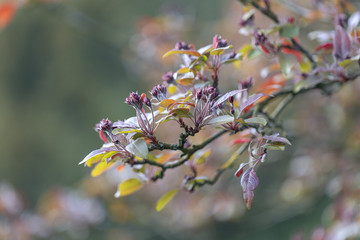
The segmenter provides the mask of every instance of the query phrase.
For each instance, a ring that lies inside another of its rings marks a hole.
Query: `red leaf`
[[[245,166],[249,164],[241,163],[238,169],[235,173],[236,178],[237,177],[240,177],[243,172]]]
[[[264,53],[270,54],[269,53],[271,52],[262,44],[260,44],[260,46]]]
[[[333,49],[333,43],[324,43],[326,44],[322,44],[318,46],[315,48],[315,52],[317,52],[323,49],[326,50]]]
[[[251,141],[250,140],[249,138],[240,137],[238,138],[233,141],[232,141],[231,145],[239,144],[243,143],[247,143]]]
[[[10,2],[4,2],[0,4],[0,29],[2,29],[7,26],[12,19],[15,13],[16,8],[15,7],[14,3]]]

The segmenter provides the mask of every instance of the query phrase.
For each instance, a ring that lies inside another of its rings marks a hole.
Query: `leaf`
[[[254,191],[258,186],[259,182],[258,177],[257,177],[253,167],[251,167],[247,169],[242,176],[241,181],[241,185],[243,189],[243,197],[245,201],[247,208],[250,210],[254,195]]]
[[[249,53],[253,48],[254,47],[250,44],[247,44],[243,46],[238,52],[241,56],[247,56]]]
[[[172,104],[176,103],[176,101],[172,99],[166,99],[162,100],[159,104],[159,106],[166,108],[169,108]]]
[[[216,107],[225,101],[230,97],[235,95],[245,90],[246,89],[242,89],[240,90],[234,90],[225,94],[218,99],[212,106],[212,108],[215,108]]]
[[[213,44],[210,44],[206,46],[199,49],[198,50],[199,53],[202,54],[202,55],[207,53],[211,51],[212,49],[213,51]]]
[[[278,55],[278,60],[282,71],[285,76],[289,76],[291,72],[293,67],[294,67],[296,63],[296,59],[293,55],[287,54],[285,54],[281,52]]]
[[[126,150],[138,157],[143,158],[147,158],[148,156],[148,150],[147,145],[145,140],[141,138],[138,138],[133,142],[126,146]]]
[[[250,50],[247,56],[249,61],[250,60],[251,60],[261,55],[262,53],[262,51],[258,49],[254,48]]]
[[[231,45],[224,47],[215,49],[211,51],[210,52],[211,55],[219,55],[223,54],[225,50],[233,48],[232,47],[232,45]]]
[[[173,50],[169,51],[163,55],[163,59],[164,58],[171,55],[176,54],[183,54],[190,55],[198,57],[202,56],[201,55],[199,52],[191,50]]]
[[[182,85],[191,85],[193,82],[195,78],[195,76],[193,72],[187,72],[189,73],[185,73],[182,77],[177,79],[176,82]]]
[[[177,89],[177,88],[174,84],[170,84],[167,89],[169,93],[174,94],[175,94],[175,93]]]
[[[270,136],[265,136],[262,138],[273,142],[279,142],[284,143],[290,145],[291,145],[290,141],[287,139],[283,137],[278,137],[279,134],[278,133]]]
[[[118,190],[115,194],[115,197],[121,197],[129,195],[139,190],[143,187],[143,183],[137,178],[132,178],[124,181],[118,185]]]
[[[110,168],[111,168],[114,163],[114,162],[107,163],[106,161],[98,163],[93,169],[92,168],[91,175],[92,177],[96,177],[100,175],[104,172]]]
[[[107,148],[103,148],[95,150],[91,152],[80,162],[79,161],[79,165],[84,163],[86,162],[89,167],[93,164],[102,160],[103,157],[107,152],[114,151],[117,149],[113,147],[109,147]]]
[[[155,208],[157,212],[161,211],[170,201],[174,198],[178,191],[178,189],[173,189],[166,193],[158,200]]]
[[[286,24],[282,26],[281,26],[279,30],[279,36],[282,37],[292,38],[298,35],[299,33],[299,27],[292,24]]]
[[[236,178],[237,177],[240,177],[242,174],[245,166],[249,164],[247,163],[241,163],[239,167],[235,173]]]
[[[169,116],[170,115],[178,117],[188,118],[189,117],[189,113],[190,109],[186,108],[175,108],[177,109],[173,109],[169,112]]]
[[[142,131],[138,129],[127,129],[115,128],[112,132],[112,134],[116,135],[119,134],[134,133],[141,133]]]
[[[185,67],[180,69],[176,72],[179,74],[187,73],[191,70],[187,67]]]
[[[267,123],[266,119],[259,117],[253,117],[251,118],[245,119],[245,122],[248,124],[259,124],[265,126]]]
[[[1,29],[7,26],[10,22],[14,16],[16,9],[16,7],[14,3],[9,1],[5,1],[0,4],[0,29]]]
[[[284,151],[285,149],[285,144],[283,143],[276,142],[274,143],[269,143],[264,145],[264,147],[270,150],[277,150]]]
[[[223,116],[218,116],[213,118],[209,120],[207,124],[210,125],[219,125],[234,121],[234,117],[229,115],[221,115]]]
[[[206,150],[208,151],[203,151],[201,155],[199,154],[200,155],[197,159],[195,163],[197,165],[198,165],[204,162],[206,158],[208,158],[211,154],[212,150],[210,149]]]
[[[346,31],[340,26],[336,26],[333,40],[334,52],[334,57],[339,60],[343,60],[347,58],[350,52],[351,44],[350,39]]]
[[[242,113],[245,108],[254,103],[262,97],[267,96],[269,95],[262,93],[257,94],[253,95],[246,100],[246,101],[241,104],[240,109],[240,113]]]

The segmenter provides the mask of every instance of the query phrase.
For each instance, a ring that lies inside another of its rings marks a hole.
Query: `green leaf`
[[[203,152],[198,158],[195,163],[197,165],[203,163],[207,157],[208,158],[211,154],[212,150],[210,149],[206,150],[208,151],[203,151]]]
[[[234,117],[229,115],[221,115],[223,116],[218,116],[213,118],[210,120],[209,120],[207,124],[212,125],[219,125],[234,121]]]
[[[292,24],[286,24],[282,26],[281,25],[279,32],[280,37],[283,37],[292,38],[298,35],[299,33],[299,27]]]
[[[292,69],[294,66],[296,62],[296,58],[292,55],[288,54],[285,54],[281,52],[278,55],[278,60],[282,71],[285,76],[289,76],[291,73]]]
[[[265,144],[265,148],[269,149],[270,150],[277,150],[284,151],[285,149],[285,144],[283,143],[267,143],[269,144]]]
[[[210,52],[211,55],[219,55],[223,54],[225,50],[233,48],[232,47],[232,45],[231,45],[224,47],[215,49],[211,51]]]
[[[145,140],[141,138],[138,138],[133,142],[126,146],[126,150],[138,157],[143,158],[147,158],[148,154],[148,150],[147,145]]]
[[[177,194],[178,190],[179,189],[173,189],[166,193],[158,200],[155,208],[157,212],[161,211],[174,197]]]
[[[258,49],[254,48],[250,50],[248,54],[248,60],[251,60],[261,55],[262,53],[262,51]]]
[[[255,117],[251,118],[245,119],[245,122],[248,124],[259,124],[265,126],[267,123],[266,119],[259,117]]]
[[[124,181],[118,185],[118,190],[115,194],[115,197],[121,197],[129,195],[139,190],[143,187],[143,183],[137,178],[132,178]]]
[[[199,52],[190,50],[172,50],[170,51],[169,51],[163,55],[163,59],[164,58],[171,55],[176,54],[185,54],[194,56],[199,57],[202,55]]]
[[[175,108],[177,109],[173,109],[169,112],[169,116],[170,115],[177,117],[181,117],[185,118],[183,117],[187,118],[189,117],[189,113],[190,109],[186,108]]]

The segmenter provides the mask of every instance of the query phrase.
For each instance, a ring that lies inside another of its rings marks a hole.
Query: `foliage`
[[[124,101],[134,108],[136,115],[123,121],[119,120],[114,122],[104,119],[97,124],[95,128],[104,144],[101,148],[93,151],[80,162],[90,167],[96,165],[91,175],[96,176],[109,169],[130,166],[136,176],[119,184],[120,191],[115,195],[120,197],[123,188],[127,195],[138,190],[144,184],[162,179],[168,170],[184,166],[188,168],[181,184],[184,191],[192,192],[202,186],[215,184],[226,170],[232,167],[243,152],[247,149],[249,160],[241,163],[234,176],[240,177],[246,206],[250,209],[259,180],[255,170],[266,161],[268,150],[284,150],[286,145],[291,145],[278,121],[279,115],[288,104],[296,97],[317,88],[327,94],[331,94],[344,84],[357,78],[360,72],[358,63],[360,55],[359,49],[358,28],[360,20],[358,12],[350,13],[348,7],[350,3],[344,2],[337,10],[318,3],[323,12],[329,14],[335,21],[334,31],[321,38],[318,46],[312,52],[302,45],[298,37],[301,27],[293,17],[282,19],[273,12],[270,1],[245,0],[240,2],[244,5],[244,14],[241,20],[240,33],[251,37],[253,42],[245,44],[237,50],[218,34],[214,36],[212,43],[199,48],[181,41],[177,42],[174,48],[164,54],[163,59],[175,55],[183,60],[176,71],[165,73],[162,77],[163,83],[154,87],[149,94],[133,92]],[[239,64],[260,57],[265,55],[274,71],[267,74],[280,76],[281,82],[269,77],[260,88],[254,89],[252,76],[238,82],[238,89],[220,94],[220,88],[223,81],[220,77],[220,72],[226,64]],[[198,166],[210,156],[210,149],[224,146],[212,145],[214,141],[228,134],[236,136],[235,144],[241,144],[228,161],[218,162],[220,166],[213,177],[199,174]],[[177,143],[168,143],[160,140],[157,133],[162,128],[169,127],[169,122],[175,122],[177,127],[183,131],[178,137]],[[258,28],[254,22],[256,9],[274,23],[266,28]],[[179,190],[175,189],[162,196],[155,209],[161,211]],[[211,132],[210,136],[195,143],[191,140],[204,132]],[[320,34],[313,32],[309,35],[318,39]],[[164,159],[164,152],[172,157]]]

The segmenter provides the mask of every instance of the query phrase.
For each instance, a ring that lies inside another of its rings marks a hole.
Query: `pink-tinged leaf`
[[[251,141],[251,139],[242,137],[240,137],[238,138],[233,141],[232,141],[231,145],[246,143],[247,143]]]
[[[230,97],[235,95],[245,90],[246,89],[243,89],[239,90],[234,90],[225,94],[218,99],[213,105],[212,108],[216,107],[225,101]]]
[[[246,101],[241,104],[240,109],[240,113],[243,112],[244,109],[254,103],[261,98],[265,96],[269,96],[268,94],[261,93],[253,95],[246,100]]]
[[[333,42],[334,48],[334,57],[339,60],[343,60],[348,57],[350,51],[351,45],[350,39],[346,31],[340,26],[336,26]]]
[[[171,55],[176,54],[183,54],[190,55],[198,57],[202,56],[201,55],[199,52],[191,50],[173,50],[169,51],[163,55],[163,59],[164,58]]]
[[[118,150],[114,147],[106,147],[108,148],[103,148],[95,150],[89,153],[79,164],[79,165],[84,163],[90,160],[91,160],[92,164],[96,162],[101,161],[104,154],[111,151],[115,151]]]
[[[278,137],[279,135],[279,133],[275,134],[274,134],[270,136],[265,136],[262,138],[273,142],[279,142],[284,143],[290,145],[291,145],[290,141],[287,139],[283,137]]]
[[[249,209],[251,208],[252,200],[253,202],[254,193],[253,191],[258,187],[259,181],[259,180],[253,167],[251,167],[246,170],[242,176],[241,181],[241,185],[243,189],[243,195],[247,208]]]
[[[248,166],[248,163],[241,163],[238,169],[235,173],[236,178],[237,177],[240,177],[244,170],[244,168],[247,164]]]

